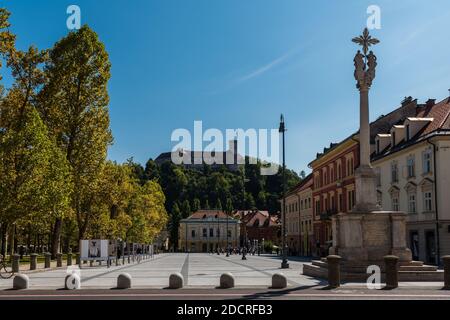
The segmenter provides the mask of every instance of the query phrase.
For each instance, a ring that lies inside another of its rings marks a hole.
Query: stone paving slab
[[[156,255],[152,258],[136,263],[108,267],[104,266],[91,267],[83,265],[81,269],[81,282],[82,289],[110,289],[116,287],[118,275],[123,272],[129,273],[132,277],[132,288],[167,288],[170,274],[179,272],[185,277],[185,288],[216,288],[219,284],[220,275],[225,272],[231,272],[235,278],[235,284],[237,288],[250,288],[254,287],[267,288],[271,286],[271,278],[273,274],[280,272],[286,276],[288,281],[288,288],[311,288],[327,285],[326,281],[303,275],[302,270],[303,264],[309,262],[300,260],[290,260],[290,269],[280,269],[281,261],[279,257],[269,256],[248,256],[246,260],[242,260],[240,255],[232,255],[228,257],[221,255],[201,253],[169,253]],[[28,274],[30,281],[30,289],[59,289],[64,287],[64,279],[67,274],[66,268]],[[442,288],[442,283],[419,282],[421,283],[400,283],[401,288]],[[342,289],[366,289],[365,283],[344,283]],[[12,279],[0,279],[0,290],[12,288]]]

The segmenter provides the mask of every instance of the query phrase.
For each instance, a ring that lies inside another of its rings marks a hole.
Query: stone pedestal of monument
[[[367,267],[375,265],[379,267],[381,272],[381,282],[385,277],[385,267],[384,256],[393,255],[399,257],[399,281],[443,281],[443,272],[437,270],[436,266],[425,265],[420,261],[412,261],[412,254],[406,243],[406,214],[402,212],[382,211],[374,211],[363,213],[354,212],[338,214],[332,217],[333,245],[330,249],[329,255],[337,255],[341,257],[341,281],[366,281],[371,274]],[[304,264],[302,274],[326,279],[328,275],[328,264],[325,257],[321,260],[312,261],[312,264]]]
[[[382,268],[384,264],[383,257],[387,255],[395,255],[399,257],[400,264],[408,264],[412,259],[411,251],[407,248],[406,241],[406,215],[401,212],[379,211],[363,213],[354,212],[338,214],[332,218],[332,233],[337,236],[333,240],[333,245],[329,253],[341,256],[343,270],[354,267],[364,267],[364,273],[367,266],[376,264]]]

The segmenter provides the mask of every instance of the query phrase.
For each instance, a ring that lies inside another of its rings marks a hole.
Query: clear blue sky
[[[450,4],[448,0],[422,1],[365,1],[235,0],[83,1],[55,1],[16,0],[0,2],[1,6],[11,11],[12,30],[18,35],[18,47],[24,49],[31,44],[47,49],[66,34],[67,5],[76,4],[81,7],[82,21],[94,29],[105,44],[112,63],[112,77],[109,84],[111,125],[115,141],[109,152],[109,158],[121,162],[132,156],[144,165],[146,160],[172,148],[171,133],[176,128],[193,129],[193,120],[202,120],[204,128],[277,128],[280,113],[285,113],[287,129],[287,166],[296,170],[307,169],[307,165],[324,146],[343,139],[358,128],[358,95],[353,77],[353,57],[357,47],[350,40],[361,33],[366,24],[368,5],[375,4],[381,7],[381,29],[371,32],[382,41],[374,50],[378,57],[377,75],[371,91],[371,119],[390,111],[399,104],[403,97],[410,95],[423,101],[429,98],[441,99],[447,96],[450,85],[449,41],[450,19]]]

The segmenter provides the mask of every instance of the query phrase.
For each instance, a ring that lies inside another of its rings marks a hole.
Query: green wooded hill
[[[257,164],[248,164],[248,157],[245,165],[240,166],[239,171],[231,171],[224,165],[215,169],[205,164],[202,169],[189,169],[179,165],[175,165],[170,160],[158,165],[152,158],[146,163],[145,168],[138,164],[134,164],[134,170],[137,177],[144,183],[149,180],[156,180],[161,186],[166,198],[165,208],[169,214],[169,222],[168,229],[171,235],[172,244],[176,243],[179,221],[199,209],[222,209],[227,211],[247,209],[267,210],[272,214],[279,212],[280,208],[279,200],[282,194],[282,170],[280,166],[277,174],[266,176],[260,174],[261,164],[259,160]],[[286,169],[287,190],[299,183],[304,175],[303,171],[298,175],[295,171]]]

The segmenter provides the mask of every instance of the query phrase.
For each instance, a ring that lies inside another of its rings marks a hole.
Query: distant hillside
[[[277,213],[280,209],[278,201],[282,192],[282,182],[281,167],[276,175],[264,176],[260,174],[261,163],[240,165],[238,170],[228,168],[224,165],[213,167],[204,164],[202,170],[186,168],[167,161],[157,164],[154,160],[150,159],[144,168],[135,163],[135,174],[143,182],[154,179],[159,182],[166,196],[166,208],[170,212],[176,202],[180,208],[183,202],[188,201],[192,212],[196,209],[217,208],[224,208],[229,198],[234,209],[254,209],[267,210],[271,213]],[[287,190],[302,180],[297,173],[292,170],[286,169]],[[245,202],[244,199],[244,182],[243,171],[245,171]]]

